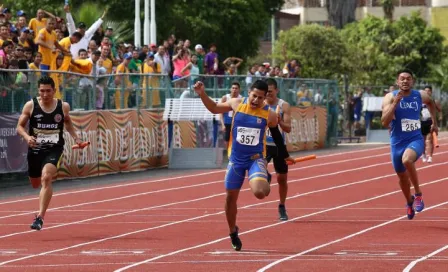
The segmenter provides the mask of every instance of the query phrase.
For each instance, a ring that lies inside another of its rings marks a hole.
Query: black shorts
[[[425,136],[429,134],[431,129],[432,124],[432,120],[427,120],[429,121],[421,121],[421,131],[423,136]]]
[[[266,159],[268,163],[272,160],[271,159],[273,160],[274,168],[277,174],[284,174],[288,173],[288,166],[284,158],[282,158],[278,157],[278,148],[275,146],[271,146],[267,145],[266,148],[267,154]]]
[[[229,142],[230,138],[231,128],[231,124],[225,124],[225,138],[224,138],[226,142]]]
[[[39,178],[42,174],[42,170],[45,165],[49,163],[55,165],[58,169],[63,152],[63,148],[51,148],[53,149],[43,151],[39,151],[35,152],[28,149],[27,161],[28,159],[28,176],[31,178]]]

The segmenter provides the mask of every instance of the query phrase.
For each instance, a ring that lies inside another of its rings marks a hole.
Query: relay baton
[[[91,142],[81,142],[81,143],[73,145],[72,148],[73,149],[83,149],[91,144],[89,143]]]
[[[309,156],[299,157],[294,159],[295,162],[298,163],[296,162],[301,162],[315,159],[317,158],[316,155],[307,155]],[[291,162],[287,161],[287,164],[289,165],[293,164]]]
[[[436,133],[434,132],[432,133],[433,141],[433,145],[438,148],[439,146],[438,141],[438,137]]]

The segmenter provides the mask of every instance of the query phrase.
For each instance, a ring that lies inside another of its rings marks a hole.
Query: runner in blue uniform
[[[390,128],[391,148],[391,157],[393,166],[399,178],[400,186],[407,202],[407,215],[408,219],[414,219],[415,211],[420,212],[424,209],[424,203],[422,197],[422,193],[419,186],[419,181],[415,165],[415,163],[422,154],[424,150],[424,140],[421,131],[420,113],[423,103],[427,105],[430,111],[431,116],[434,121],[430,129],[433,132],[438,133],[438,129],[435,114],[435,106],[433,101],[426,92],[413,90],[414,77],[411,71],[403,70],[398,73],[397,82],[399,89],[389,93],[385,96],[382,106],[382,116],[381,120],[383,125]],[[415,194],[411,196],[411,182],[414,187]]]
[[[247,98],[232,98],[223,103],[215,103],[211,98],[207,96],[202,82],[197,82],[194,87],[195,90],[208,110],[215,114],[221,114],[233,110],[234,112],[228,149],[229,161],[225,178],[226,198],[225,210],[233,248],[238,251],[243,247],[238,235],[238,226],[236,225],[237,205],[238,196],[247,172],[248,172],[249,185],[253,193],[258,199],[262,199],[269,195],[270,191],[270,181],[267,174],[266,151],[266,127],[275,128],[277,133],[271,132],[274,138],[275,142],[283,147],[282,154],[287,153],[282,140],[281,135],[277,128],[278,122],[278,115],[268,107],[264,102],[268,89],[268,85],[263,80],[257,80],[252,85]],[[284,158],[292,159],[286,154]]]
[[[222,115],[221,122],[222,130],[225,132],[224,137],[225,145],[227,149],[228,147],[231,132],[231,128],[233,115],[233,111],[228,111],[230,112],[224,113]],[[230,93],[223,96],[221,100],[222,103],[224,103],[228,100],[232,98],[241,98],[240,91],[240,84],[237,82],[233,82],[231,88]]]

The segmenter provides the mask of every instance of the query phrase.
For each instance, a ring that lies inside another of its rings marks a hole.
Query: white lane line
[[[417,266],[417,263],[421,262],[429,258],[434,256],[443,251],[448,249],[448,245],[445,246],[440,248],[434,251],[433,252],[422,257],[409,263],[403,271],[403,272],[407,272],[411,271],[412,267],[413,269],[416,264]]]
[[[126,183],[110,186],[99,187],[95,188],[85,189],[75,191],[71,191],[57,194],[54,194],[53,197],[89,192],[102,190],[109,189],[125,187],[137,185],[155,183],[167,181],[174,180],[189,178],[194,178],[194,177],[207,175],[219,173],[225,173],[226,170],[217,170],[215,171],[209,171],[202,173],[198,173],[190,175],[185,175],[165,178],[154,180],[148,180],[137,182]],[[386,147],[381,147],[351,151],[350,154],[356,153],[367,152],[388,148],[390,146],[384,146]],[[0,202],[0,205],[29,201],[38,199],[34,197],[32,198],[21,199],[3,202]],[[320,155],[319,158],[330,157],[340,155],[346,155],[347,151],[343,152],[324,155]],[[351,161],[357,159],[352,159],[348,160],[343,160],[336,162],[329,163],[332,164],[342,162]],[[384,153],[380,155],[388,154],[389,153]],[[296,168],[299,170],[304,168]],[[311,166],[316,167],[320,165]],[[368,156],[364,158],[369,158]]]
[[[48,209],[48,211],[58,210],[66,208],[77,207],[92,204],[102,203],[130,198],[154,193],[155,192],[164,192],[170,190],[181,188],[185,189],[186,188],[190,188],[196,186],[202,186],[216,183],[224,181],[222,180],[216,181],[185,186],[181,187],[177,187],[163,190],[153,191],[142,193],[133,194],[121,197],[95,201],[89,202],[84,202],[76,204],[71,204],[54,208]],[[348,162],[356,160],[365,159],[370,159],[374,157],[380,157],[385,155],[389,155],[389,153],[382,153],[384,154],[353,159],[331,162],[318,165],[314,165],[297,168],[291,169],[290,168],[289,172],[302,170],[310,168],[336,164]],[[3,216],[0,216],[0,220],[1,219],[19,216],[33,214],[36,212],[34,211],[30,211],[22,213]],[[448,153],[448,151],[444,152],[439,152],[438,154]],[[37,198],[33,198],[32,200],[37,200]],[[319,175],[314,177],[320,177]],[[386,162],[382,164],[387,164]],[[363,169],[362,167],[358,169]]]
[[[219,193],[213,195],[179,202],[175,202],[166,204],[148,207],[139,209],[129,210],[122,212],[111,214],[104,215],[91,218],[54,226],[43,228],[42,231],[45,230],[67,226],[91,221],[105,218],[109,217],[123,215],[143,211],[162,208],[170,206],[189,203],[203,200],[219,196],[224,196],[226,193]],[[304,178],[292,180],[288,181],[289,184],[302,181],[323,177],[332,176],[349,172],[353,172],[382,165],[389,164],[389,162],[385,163],[381,163],[357,168],[353,168],[346,170]],[[18,235],[23,234],[34,232],[33,230],[18,232],[0,236],[0,240],[1,239]],[[76,205],[65,206],[57,208],[49,209],[50,210],[61,209],[67,207],[73,207],[86,205],[93,204],[89,202],[87,203],[83,203]],[[176,190],[186,188],[179,187],[175,188],[165,189],[165,191]],[[437,164],[425,166],[419,169],[434,167],[438,165]],[[258,203],[255,205],[262,205],[274,202],[276,201],[267,201],[269,202]],[[152,192],[141,193],[140,195],[144,195],[154,193],[154,191]],[[346,184],[332,187],[333,188],[340,188],[340,186],[346,186]],[[248,188],[241,190],[243,192],[251,190]],[[11,215],[9,216],[4,216],[0,218],[11,217],[16,215]],[[102,203],[107,201],[96,201],[95,203]],[[368,181],[377,180],[379,178],[369,179]],[[193,185],[197,187],[197,186],[206,185],[206,184]],[[271,184],[271,186],[276,186],[279,184]],[[287,199],[298,197],[297,195]],[[221,181],[216,181],[213,183],[219,182],[223,182]],[[358,182],[351,184],[360,184]],[[251,207],[254,205],[250,205],[247,207]],[[185,187],[190,188],[190,185]],[[321,190],[315,191],[320,192]],[[362,183],[366,181],[361,181]],[[306,195],[306,193],[301,195]],[[109,199],[108,201],[113,201]],[[216,214],[223,213],[221,212]]]
[[[267,225],[243,232],[239,233],[242,235],[269,228],[277,226],[289,222],[296,221],[300,219],[310,217],[315,215],[324,213],[342,208],[359,204],[367,202],[381,198],[387,196],[401,192],[401,190],[397,190],[370,198],[334,207],[333,208],[317,212],[293,218],[288,221],[283,221],[273,224]],[[218,239],[205,243],[175,251],[165,254],[160,255],[156,257],[138,262],[119,269],[115,270],[115,272],[120,272],[128,269],[134,267],[144,264],[170,256],[171,256],[191,250],[214,244],[229,239],[228,237]],[[419,186],[425,186],[443,181],[448,180],[448,176],[447,178],[445,178],[422,184]]]
[[[271,268],[276,265],[299,256],[301,256],[314,251],[343,241],[360,235],[365,233],[382,227],[393,223],[401,220],[407,218],[407,216],[401,216],[391,220],[382,223],[362,230],[352,234],[346,236],[312,248],[290,256],[280,259],[265,266],[256,272],[263,272]],[[425,212],[432,209],[448,204],[448,201],[447,201],[426,208],[421,212]],[[448,180],[448,178],[445,178],[441,180]],[[400,190],[396,192],[401,192]]]
[[[186,222],[194,221],[194,220],[216,215],[222,214],[225,212],[219,212],[217,213],[204,215],[167,224],[149,228],[135,231],[123,234],[102,239],[79,244],[68,247],[45,252],[33,255],[26,256],[22,258],[10,260],[2,263],[0,263],[0,266],[9,263],[31,258],[38,256],[46,255],[70,249],[101,242],[115,239],[143,232],[150,230],[157,229]],[[303,194],[290,197],[287,198],[290,199],[305,195],[308,195],[312,193],[327,191],[339,188],[351,186],[347,184],[342,185],[310,192]],[[299,217],[294,218],[289,221],[292,221],[333,210],[337,208],[338,207],[334,208],[325,210]],[[285,223],[287,222],[281,222],[274,224],[255,229],[250,231],[242,232],[241,234],[249,233],[258,230],[267,228],[281,224]],[[277,200],[267,202],[248,205],[241,208],[247,208],[259,205],[264,205],[270,203],[277,202]],[[391,174],[383,177],[379,177],[372,179],[367,180],[360,182],[355,182],[350,185],[362,183],[390,176],[395,176],[395,174]],[[369,201],[369,200],[359,202],[355,202],[350,204],[339,206],[341,208],[353,205],[364,202]],[[423,169],[438,166],[444,164],[435,164],[426,166],[419,169]],[[222,238],[211,243],[203,244],[202,246],[219,242],[228,238]],[[179,251],[180,252],[186,251],[201,246],[195,246],[197,247],[190,248]],[[422,184],[421,186],[432,183],[433,182]],[[170,255],[177,254],[175,253]],[[373,198],[375,199],[379,197]]]

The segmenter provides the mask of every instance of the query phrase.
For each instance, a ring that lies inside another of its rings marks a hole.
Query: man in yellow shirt
[[[132,88],[132,84],[129,79],[129,75],[119,75],[122,74],[128,74],[129,72],[128,66],[132,58],[132,53],[127,52],[123,57],[123,62],[117,66],[116,74],[115,79],[116,92],[115,93],[115,108],[117,109],[121,109],[121,91],[124,87],[124,100],[123,102],[124,108],[128,108],[128,101],[130,93],[130,91]]]
[[[47,18],[44,18],[45,15],[49,16],[50,18],[54,18],[56,17],[52,14],[44,10],[40,9],[37,11],[37,15],[36,18],[33,18],[30,20],[28,28],[31,29],[37,36],[41,29],[45,28],[47,24]],[[37,38],[39,37],[35,37],[35,42],[37,42]]]
[[[65,55],[70,55],[70,52],[65,49],[58,43],[55,31],[54,32],[55,23],[55,19],[49,18],[47,21],[47,26],[39,31],[36,44],[39,46],[38,50],[42,55],[42,61],[40,65],[40,70],[49,70],[52,62],[55,57],[56,49],[58,49]]]

